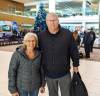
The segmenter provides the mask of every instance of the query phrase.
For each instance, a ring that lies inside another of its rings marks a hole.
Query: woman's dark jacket
[[[79,53],[77,47],[77,46],[74,40],[71,32],[70,31],[60,27],[59,30],[59,32],[55,34],[52,34],[48,31],[44,32],[40,32],[38,35],[39,39],[39,46],[42,53],[42,62],[44,66],[44,68],[46,75],[47,76],[51,78],[58,78],[63,76],[70,72],[70,57],[71,57],[73,62],[73,66],[75,67],[79,66]]]
[[[79,35],[78,35],[75,41],[78,47],[79,45],[80,47],[80,44],[81,40]]]
[[[31,60],[29,59],[28,59],[27,55],[26,55],[24,50],[21,48],[20,48],[16,50],[13,54],[10,62],[8,74],[9,83],[8,84],[8,88],[11,93],[18,92],[18,90],[22,90],[31,91],[34,89],[35,89],[39,88],[42,84],[43,77],[42,77],[43,75],[42,74],[43,72],[41,64],[41,56],[39,52],[37,50],[37,54],[35,58]]]

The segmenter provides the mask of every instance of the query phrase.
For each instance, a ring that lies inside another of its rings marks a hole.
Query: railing
[[[36,16],[36,12],[35,11],[33,12],[32,11],[16,11],[16,10],[8,10],[7,8],[6,10],[2,10],[0,9],[0,12],[6,13],[11,15],[17,15],[17,16],[19,15],[19,16],[25,16],[25,17],[35,17]],[[69,15],[68,12],[66,14],[64,13],[64,14],[62,14],[57,12],[59,17],[70,17],[70,16],[74,16],[74,15],[76,16],[79,15],[82,16],[82,13],[78,13],[76,12],[76,13],[74,12],[74,14],[71,15],[71,14]],[[86,12],[86,17],[87,15],[91,15],[92,17],[93,15],[98,15],[98,13],[97,12],[92,12],[92,11],[91,12]],[[72,8],[66,5],[68,10],[71,9],[71,11],[75,11],[75,10],[72,10]],[[70,12],[71,13],[71,12]]]
[[[34,15],[31,15],[31,12],[27,12],[23,11],[24,12],[20,11],[12,11],[4,10],[6,11],[0,10],[0,13],[4,13],[12,15],[22,16],[23,18],[23,16],[27,17],[31,17],[29,18],[33,17],[31,18],[35,17],[35,13]]]

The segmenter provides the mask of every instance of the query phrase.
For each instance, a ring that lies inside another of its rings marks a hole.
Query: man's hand
[[[11,95],[13,96],[19,96],[19,94],[20,93],[16,92]]]
[[[44,93],[45,91],[45,87],[41,87],[40,90],[41,93]]]
[[[73,67],[73,72],[77,73],[78,71],[79,73],[78,67]]]

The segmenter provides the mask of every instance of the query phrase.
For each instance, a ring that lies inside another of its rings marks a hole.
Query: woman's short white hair
[[[25,41],[26,41],[30,38],[35,38],[36,42],[36,47],[38,47],[38,38],[36,34],[34,33],[28,32],[30,33],[28,33],[24,36],[23,43],[25,46]]]

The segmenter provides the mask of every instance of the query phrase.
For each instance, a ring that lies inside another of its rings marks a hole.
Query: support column
[[[98,46],[100,49],[100,0],[99,1],[99,7],[98,12],[99,16],[98,14],[99,18],[99,35]]]
[[[82,28],[83,26],[82,30],[83,32],[86,28],[86,22],[82,22]]]
[[[82,7],[82,13],[84,17],[86,14],[86,0],[83,0]]]
[[[83,18],[86,14],[86,0],[83,0],[82,7],[82,12],[83,16],[82,14]],[[87,28],[86,27],[86,22],[82,22],[83,29]]]
[[[49,12],[54,12],[55,14],[56,10],[56,0],[49,0]]]
[[[40,3],[40,2],[37,2],[36,5],[36,15],[39,9]]]
[[[100,0],[99,1],[99,7],[98,11],[99,21],[99,38],[100,36]]]

